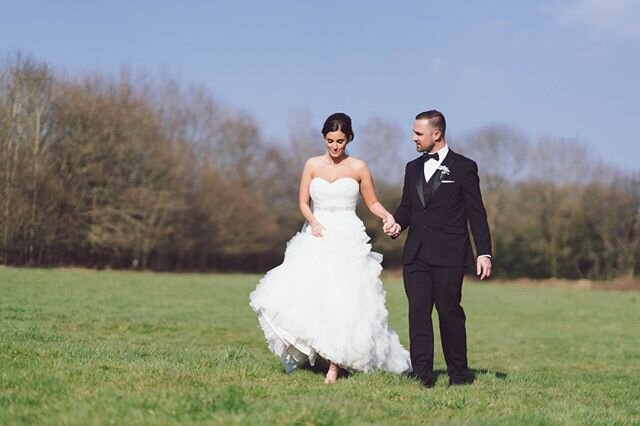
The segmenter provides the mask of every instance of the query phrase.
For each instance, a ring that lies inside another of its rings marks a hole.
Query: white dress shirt
[[[439,158],[437,161],[433,159],[424,162],[424,173],[426,182],[428,182],[441,164],[449,151],[448,145],[446,145],[438,151],[430,153],[433,154],[438,152]]]

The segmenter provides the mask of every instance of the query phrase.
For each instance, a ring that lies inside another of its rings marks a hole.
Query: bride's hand
[[[316,222],[315,224],[311,226],[311,232],[313,236],[318,237],[322,237],[325,229],[319,222]]]
[[[382,221],[383,221],[383,230],[386,234],[390,229],[392,229],[396,223],[395,219],[392,214],[388,214]]]

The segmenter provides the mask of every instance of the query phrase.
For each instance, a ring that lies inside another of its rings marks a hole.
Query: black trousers
[[[404,285],[408,300],[409,315],[410,353],[414,375],[425,381],[433,381],[434,337],[432,319],[432,312],[434,304],[438,313],[442,347],[447,366],[447,372],[452,382],[463,382],[468,376],[467,350],[465,321],[466,317],[461,304],[464,267],[445,267],[429,265],[419,253],[414,263],[404,265],[403,270]]]

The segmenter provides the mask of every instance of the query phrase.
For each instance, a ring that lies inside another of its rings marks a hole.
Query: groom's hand
[[[492,265],[491,264],[491,258],[487,256],[479,256],[477,260],[477,274],[480,278],[482,280],[490,277]]]

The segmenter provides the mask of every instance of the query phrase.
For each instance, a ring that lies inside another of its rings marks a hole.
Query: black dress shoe
[[[472,384],[474,382],[469,378],[450,378],[449,381],[449,386],[460,386]]]
[[[423,387],[428,388],[433,388],[435,385],[435,380],[429,379],[424,379],[419,380]]]
[[[411,372],[410,377],[417,381],[423,386],[426,388],[431,388],[435,386],[435,381],[436,383],[435,377],[424,377],[414,374],[416,373],[412,373]]]

